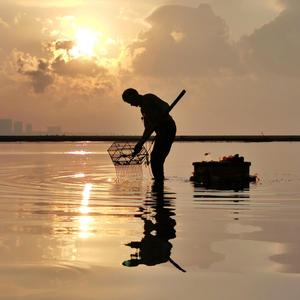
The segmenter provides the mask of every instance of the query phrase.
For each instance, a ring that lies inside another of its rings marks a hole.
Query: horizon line
[[[0,135],[0,142],[65,142],[88,141],[118,141],[123,142],[128,141],[133,142],[137,141],[142,137],[139,135],[66,135],[62,134],[58,135]],[[181,142],[300,142],[300,135],[287,134],[287,135],[280,134],[280,135],[275,134],[269,135],[237,135],[177,135],[174,141]],[[149,140],[153,140],[156,136],[152,136]]]

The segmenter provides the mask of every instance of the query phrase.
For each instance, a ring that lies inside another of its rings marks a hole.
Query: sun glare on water
[[[70,55],[74,57],[87,57],[89,58],[94,56],[99,36],[99,33],[88,28],[78,28],[75,34],[75,39],[74,46],[70,51]]]

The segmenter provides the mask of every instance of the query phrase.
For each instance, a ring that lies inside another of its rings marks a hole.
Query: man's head
[[[130,88],[124,91],[122,95],[123,100],[133,106],[139,106],[140,102],[140,96],[136,89]]]

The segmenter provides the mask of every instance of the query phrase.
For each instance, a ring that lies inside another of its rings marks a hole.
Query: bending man
[[[140,95],[135,89],[129,88],[124,91],[122,95],[123,100],[133,106],[140,107],[143,118],[145,130],[141,139],[136,145],[134,151],[134,155],[138,154],[142,148],[142,142],[153,129],[156,133],[155,141],[151,156],[151,167],[154,178],[156,182],[163,182],[164,178],[164,163],[166,158],[169,153],[176,134],[176,125],[172,117],[168,113],[169,105],[154,94],[150,94]]]

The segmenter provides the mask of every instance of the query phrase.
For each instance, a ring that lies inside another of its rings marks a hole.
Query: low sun
[[[75,37],[74,46],[69,52],[71,56],[76,57],[87,57],[89,58],[94,56],[95,55],[95,51],[96,45],[98,41],[99,33],[90,29],[86,28],[80,28],[76,30]]]

